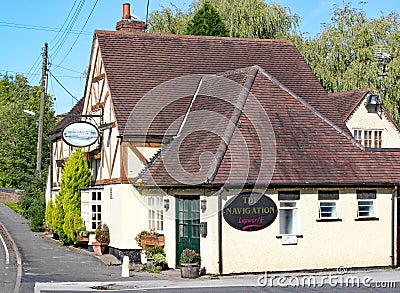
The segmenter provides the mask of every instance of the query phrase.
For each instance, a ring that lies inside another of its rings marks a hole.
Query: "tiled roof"
[[[78,116],[82,114],[82,113],[84,102],[84,97],[82,97],[73,107],[68,113],[62,115],[65,116],[49,131],[48,135],[53,135],[60,131],[69,124],[73,122],[81,120],[82,119]]]
[[[335,109],[337,113],[339,113],[341,121],[345,122],[366,95],[371,92],[370,89],[357,89],[359,90],[344,91],[346,92],[329,93],[328,96],[332,101],[332,105]],[[329,116],[329,113],[326,114]]]
[[[278,79],[298,95],[302,96],[311,104],[324,110],[330,108],[325,106],[329,100],[328,96],[292,42],[283,40],[246,39],[196,36],[166,35],[115,31],[96,31],[95,35],[98,40],[104,65],[120,133],[126,136],[140,134],[142,127],[137,127],[135,123],[144,123],[141,119],[148,117],[155,118],[147,134],[154,135],[175,134],[177,127],[167,130],[173,120],[178,126],[182,115],[188,109],[193,92],[187,92],[187,83],[179,83],[184,87],[182,96],[178,99],[173,94],[174,88],[169,88],[164,92],[153,94],[151,99],[145,100],[145,106],[130,122],[125,130],[130,113],[146,93],[163,83],[182,76],[197,74],[214,74],[231,70],[257,65],[267,70],[273,76]],[[163,107],[158,116],[154,117],[154,110],[162,100],[164,104],[167,100],[173,102],[167,107]],[[197,85],[198,80],[193,79],[189,85],[189,89],[193,90],[193,83]]]
[[[182,130],[187,136],[179,137],[165,148],[151,166],[136,181],[139,186],[190,186],[214,184],[218,185],[227,184],[235,186],[250,185],[267,185],[271,179],[270,183],[277,186],[288,185],[352,185],[365,186],[369,184],[394,184],[400,182],[400,152],[395,151],[385,152],[367,152],[349,136],[302,98],[289,91],[277,80],[272,78],[260,67],[239,120],[235,123],[236,127],[229,140],[229,147],[222,157],[217,156],[217,147],[223,140],[219,133],[226,133],[227,124],[222,122],[233,117],[234,105],[228,105],[223,101],[200,95],[188,115],[188,119]],[[213,110],[207,115],[201,115],[206,127],[201,131],[196,130],[200,122],[195,113],[201,109]],[[256,102],[261,104],[262,108],[268,116],[271,128],[267,124],[256,124],[263,120]],[[221,122],[213,115],[215,111],[222,114],[226,119]],[[213,166],[218,166],[215,178],[210,180]],[[210,125],[217,126],[212,129]]]

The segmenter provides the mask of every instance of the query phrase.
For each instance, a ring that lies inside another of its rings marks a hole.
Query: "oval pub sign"
[[[266,228],[274,222],[278,213],[277,207],[274,201],[270,198],[260,193],[254,193],[248,192],[246,193],[241,193],[228,201],[223,208],[223,215],[226,222],[234,228],[243,231],[257,231]]]
[[[88,122],[82,121],[74,122],[66,126],[63,130],[62,135],[62,139],[69,145],[75,147],[84,147],[89,146],[95,143],[99,136],[99,132],[96,126]]]

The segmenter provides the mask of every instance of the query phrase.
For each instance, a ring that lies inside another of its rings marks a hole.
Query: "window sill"
[[[338,218],[320,218],[315,220],[318,222],[342,222],[342,219]]]
[[[376,217],[362,217],[360,218],[356,218],[355,221],[377,221],[380,219]]]
[[[296,236],[298,238],[303,238],[303,235],[297,234],[279,234],[281,235],[276,235],[277,240],[278,239],[282,239],[283,236]]]

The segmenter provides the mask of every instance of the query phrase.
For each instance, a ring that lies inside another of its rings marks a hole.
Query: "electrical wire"
[[[73,15],[69,21],[67,27],[66,32],[62,34],[62,35],[59,40],[55,46],[54,53],[52,53],[53,58],[54,58],[58,55],[66,41],[81,12],[85,2],[85,0],[80,0],[80,1]]]
[[[75,0],[73,5],[70,10],[66,18],[59,31],[58,32],[49,43],[51,44],[56,40],[58,36],[62,31],[70,16],[77,2],[77,0]]]
[[[24,87],[20,87],[18,88],[17,88],[0,102],[0,107],[4,108],[8,106],[12,103],[12,98],[20,94],[24,89]],[[42,54],[40,54],[37,58],[34,63],[31,67],[27,74],[26,78],[29,82],[29,79],[33,77],[35,75],[34,73],[37,69],[37,68],[40,64],[40,60],[42,56]],[[26,88],[30,87],[29,86],[27,83]]]
[[[78,34],[73,44],[72,45],[69,50],[61,61],[55,68],[56,68],[65,61],[65,60],[72,50],[80,36],[80,34]],[[83,31],[87,24],[97,4],[99,0],[96,0],[96,1],[93,6],[83,26],[82,27],[81,31]]]
[[[23,29],[34,30],[39,31],[58,32],[58,33],[62,32],[66,32],[68,31],[59,28],[47,27],[43,26],[39,26],[23,24],[14,23],[0,22],[0,27],[5,27]],[[70,33],[72,34],[76,34],[91,35],[91,33],[87,31],[81,32],[80,32],[76,30],[71,30]]]
[[[53,75],[51,71],[49,71],[49,73],[62,88],[74,99],[77,101],[80,101],[70,92],[69,92],[67,88]]]

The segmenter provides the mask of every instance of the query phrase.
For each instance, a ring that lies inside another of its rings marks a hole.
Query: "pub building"
[[[94,144],[83,148],[92,172],[91,185],[81,191],[81,215],[90,234],[89,247],[94,239],[93,232],[99,223],[106,223],[110,230],[110,252],[118,257],[129,255],[134,263],[143,262],[143,255],[134,238],[140,231],[154,229],[165,236],[165,249],[169,268],[179,268],[179,255],[185,247],[201,253],[201,265],[208,274],[227,274],[272,271],[319,270],[332,268],[395,267],[399,265],[399,223],[398,184],[400,180],[400,129],[380,103],[370,104],[378,97],[368,89],[356,89],[346,92],[327,94],[292,42],[284,40],[251,39],[157,34],[145,33],[145,23],[131,17],[129,4],[124,4],[123,19],[117,22],[116,31],[95,30],[93,39],[87,80],[83,97],[50,133],[51,147],[51,165],[46,198],[53,201],[59,191],[63,165],[76,148],[62,139],[62,130],[73,122],[82,121],[95,125],[100,135]]]

